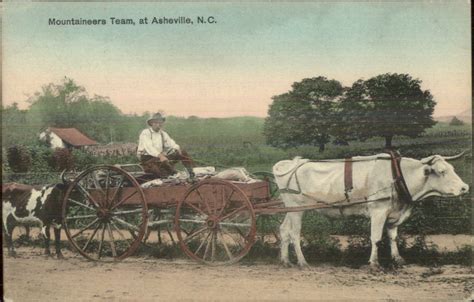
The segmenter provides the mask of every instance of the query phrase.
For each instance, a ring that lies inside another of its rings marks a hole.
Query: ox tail
[[[4,231],[7,236],[11,236],[8,231],[7,224],[7,218],[5,218],[7,217],[3,218],[3,225]]]

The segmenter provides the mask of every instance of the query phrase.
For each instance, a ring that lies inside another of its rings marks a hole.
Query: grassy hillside
[[[212,146],[216,147],[220,146],[241,145],[245,142],[249,142],[253,144],[264,144],[263,129],[264,119],[255,117],[214,118],[209,118],[205,119],[199,118],[190,118],[186,119],[170,117],[167,122],[165,127],[167,132],[177,141],[181,142],[187,146],[195,145],[200,147],[207,146]]]

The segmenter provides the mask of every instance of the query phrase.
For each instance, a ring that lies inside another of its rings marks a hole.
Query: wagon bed
[[[236,182],[220,179],[208,178],[194,183],[164,184],[157,187],[142,188],[140,181],[142,173],[130,173],[119,167],[104,165],[90,168],[75,177],[70,183],[63,198],[62,207],[63,225],[69,241],[76,250],[85,257],[92,260],[111,261],[124,259],[136,251],[146,234],[148,225],[167,225],[172,224],[172,228],[167,230],[172,238],[176,236],[183,251],[193,259],[211,264],[233,263],[245,256],[255,241],[256,233],[256,213],[263,209],[268,209],[282,203],[272,200],[271,183],[267,180],[257,181],[250,183]],[[166,211],[167,217],[156,217],[155,212]]]

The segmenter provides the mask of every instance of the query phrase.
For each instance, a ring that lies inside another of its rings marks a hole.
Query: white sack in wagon
[[[142,184],[141,185],[142,188],[146,188],[155,187],[163,185],[163,181],[160,179],[156,179],[149,181]]]
[[[235,168],[231,168],[221,171],[213,177],[226,180],[243,182],[250,183],[256,182],[259,180],[256,180],[250,177],[250,175],[246,169],[242,167],[233,167]]]
[[[216,174],[216,170],[215,167],[211,166],[206,166],[208,167],[195,167],[194,166],[193,171],[196,176],[196,177],[200,177],[211,176]]]

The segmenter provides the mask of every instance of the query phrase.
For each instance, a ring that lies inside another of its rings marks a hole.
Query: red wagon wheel
[[[106,261],[121,260],[132,254],[138,247],[146,231],[147,223],[147,206],[143,192],[136,180],[127,172],[117,167],[104,165],[90,168],[81,173],[69,186],[64,197],[62,207],[63,226],[70,243],[80,254],[89,259]]]
[[[248,198],[242,190],[230,182],[219,180],[209,179],[201,182],[190,188],[185,195],[184,199],[179,202],[176,210],[175,225],[176,231],[182,250],[193,259],[214,265],[235,263],[247,254],[255,240],[256,228],[255,212]]]

